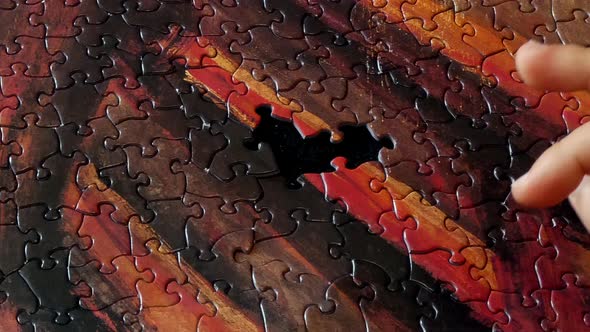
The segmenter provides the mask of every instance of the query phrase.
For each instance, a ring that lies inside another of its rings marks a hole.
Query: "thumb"
[[[516,54],[516,68],[525,83],[541,90],[564,91],[570,91],[586,89],[590,89],[590,49],[576,45],[545,45],[534,41],[530,41],[520,47]]]

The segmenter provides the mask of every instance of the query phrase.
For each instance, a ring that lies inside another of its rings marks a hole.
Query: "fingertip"
[[[561,197],[557,197],[553,195],[549,195],[541,189],[530,184],[525,184],[521,182],[520,184],[513,184],[511,191],[512,196],[516,202],[524,207],[531,208],[544,208],[556,205],[563,200]]]
[[[518,49],[515,56],[516,58],[517,64],[518,66],[520,60],[521,62],[523,58],[525,58],[529,57],[537,52],[543,48],[544,44],[541,43],[535,40],[529,40],[518,48]]]
[[[550,47],[533,40],[530,40],[519,48],[515,56],[515,60],[516,70],[524,81],[529,85],[539,88],[544,87],[544,82],[539,79],[543,77],[544,70],[546,70],[547,52]]]
[[[531,194],[529,177],[530,179],[530,172],[527,172],[522,176],[512,183],[511,189],[511,193],[516,202],[525,206],[530,207],[536,207],[537,200],[534,196],[534,192]]]
[[[554,146],[541,156],[528,172],[513,183],[511,189],[513,198],[520,204],[529,208],[543,208],[553,206],[564,200],[576,187],[579,183],[582,174],[573,170],[574,164],[566,162],[567,166],[565,166],[559,161],[565,161],[569,158],[561,156],[564,152],[559,146]],[[567,172],[568,167],[571,171]]]
[[[540,90],[561,91],[572,91],[582,89],[587,89],[590,85],[590,49],[577,45],[555,45],[543,44],[533,41],[529,41],[521,46],[516,52],[515,61],[516,69],[519,75],[527,85]]]
[[[525,189],[526,189],[528,175],[529,173],[527,172],[515,181],[513,182],[511,187],[513,192],[513,194],[520,196],[521,192]]]

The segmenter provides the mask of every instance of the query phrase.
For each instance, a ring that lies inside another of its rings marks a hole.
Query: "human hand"
[[[554,205],[569,197],[570,203],[587,229],[590,229],[590,124],[584,124],[577,129],[545,151],[526,174],[512,184],[512,194],[516,201],[526,206],[540,208]],[[528,42],[517,51],[516,58],[516,69],[526,84],[539,89],[557,91],[590,90],[590,49],[573,45],[545,45],[534,42]]]

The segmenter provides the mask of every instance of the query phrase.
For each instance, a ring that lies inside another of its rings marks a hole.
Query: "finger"
[[[586,89],[590,89],[590,49],[581,46],[573,45],[545,45],[534,41],[530,41],[520,47],[516,54],[516,67],[519,74],[525,83],[541,90],[564,91],[569,91]]]
[[[590,176],[585,176],[581,183],[573,193],[569,196],[569,200],[573,208],[584,225],[588,231],[590,228]]]
[[[590,142],[590,125],[583,125],[545,151],[525,175],[512,184],[512,196],[521,204],[531,207],[545,207],[555,205],[569,196],[578,186],[584,175],[590,173],[590,153],[588,153],[588,142]]]

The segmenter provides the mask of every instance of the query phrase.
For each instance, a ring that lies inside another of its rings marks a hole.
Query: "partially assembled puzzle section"
[[[525,85],[515,72],[514,53],[527,40],[588,45],[590,6],[583,1],[487,0],[194,1],[174,0],[0,0],[0,95],[0,331],[100,330],[133,331],[383,330],[390,331],[590,331],[590,237],[567,203],[545,210],[523,209],[512,200],[509,187],[545,149],[587,121],[590,93],[539,92]]]

